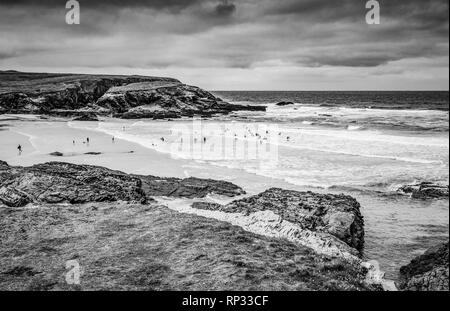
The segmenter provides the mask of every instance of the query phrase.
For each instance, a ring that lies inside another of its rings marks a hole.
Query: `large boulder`
[[[267,211],[279,217],[281,221],[289,222],[297,228],[315,233],[321,233],[320,238],[327,243],[334,244],[337,240],[342,242],[361,253],[364,246],[364,221],[360,211],[360,205],[354,198],[344,195],[334,195],[292,191],[274,188],[266,191],[258,195],[238,200],[226,205],[222,205],[207,203],[195,203],[193,207],[199,209],[224,212],[229,213],[240,213],[249,216],[257,214],[260,216],[264,213],[268,216]],[[324,234],[336,238],[334,239],[324,239]],[[344,251],[348,251],[347,247],[344,247]],[[342,248],[338,244],[337,248]]]
[[[49,163],[36,165],[28,168],[14,168],[12,173],[9,178],[2,182],[0,188],[0,201],[6,205],[12,207],[19,207],[31,202],[42,203],[65,203],[78,204],[90,202],[99,202],[132,201],[143,203],[147,201],[146,195],[142,190],[142,184],[141,180],[123,173],[109,170],[100,167],[76,165],[66,163],[53,162]]]
[[[408,291],[449,291],[449,242],[430,248],[424,255],[418,257],[411,261],[411,263],[405,266],[400,269],[400,277],[399,288]]]

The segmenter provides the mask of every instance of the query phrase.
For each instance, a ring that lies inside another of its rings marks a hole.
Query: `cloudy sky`
[[[68,26],[65,22],[66,0],[0,0],[0,70],[12,69],[26,71],[140,74],[176,77],[187,83],[214,90],[448,90],[449,78],[449,0],[380,0],[381,12],[381,25],[369,25],[365,23],[366,0],[95,0],[79,0],[81,7],[81,24]]]

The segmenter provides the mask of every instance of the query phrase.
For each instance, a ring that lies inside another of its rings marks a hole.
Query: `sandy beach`
[[[101,166],[131,174],[144,174],[165,177],[171,177],[184,178],[192,176],[200,178],[211,178],[211,172],[214,171],[214,178],[246,185],[249,193],[255,194],[265,190],[276,182],[240,170],[221,167],[212,167],[206,164],[201,164],[181,159],[174,159],[171,155],[158,152],[135,143],[115,137],[113,142],[113,136],[97,131],[98,122],[70,122],[60,119],[42,120],[38,117],[30,118],[30,116],[6,116],[0,122],[4,126],[0,134],[2,145],[0,152],[0,159],[6,161],[11,165],[26,166],[53,161],[59,161],[77,164],[87,164]],[[23,151],[20,156],[16,147],[20,144]],[[55,152],[61,152],[63,156],[50,155]],[[76,125],[84,127],[80,130]],[[91,143],[86,143],[88,137]],[[288,185],[286,182],[281,185]]]

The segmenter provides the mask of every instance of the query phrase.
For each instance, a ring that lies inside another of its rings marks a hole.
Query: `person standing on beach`
[[[112,137],[112,143],[115,143],[115,137]]]
[[[19,144],[17,148],[19,152],[19,155],[23,154],[22,153],[22,146]]]

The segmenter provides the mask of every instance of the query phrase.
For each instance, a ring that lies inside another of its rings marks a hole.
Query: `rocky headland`
[[[64,74],[30,73],[24,73],[13,71],[0,71],[0,114],[42,114],[63,117],[74,117],[78,120],[95,120],[97,115],[131,119],[149,118],[160,119],[200,116],[208,117],[217,114],[226,114],[236,111],[248,110],[253,111],[265,111],[267,107],[259,106],[234,105],[225,102],[208,92],[196,87],[186,85],[175,79],[158,77]]]

